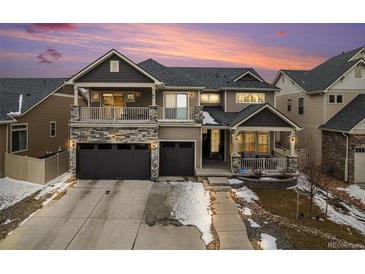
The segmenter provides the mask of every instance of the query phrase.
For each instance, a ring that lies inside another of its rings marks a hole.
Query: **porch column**
[[[78,104],[78,87],[75,85],[73,86],[74,90],[74,106],[77,106]]]
[[[293,157],[295,156],[295,132],[292,131],[289,137],[290,141],[289,139],[290,145],[290,156]]]
[[[152,106],[156,106],[156,89],[153,85],[152,90]]]
[[[241,156],[239,153],[238,155],[237,139],[238,132],[235,130],[231,130],[232,141],[233,145],[233,152],[231,156],[231,168],[233,175],[239,175],[241,171]]]
[[[233,154],[237,155],[236,154],[238,153],[237,142],[237,138],[238,132],[235,130],[231,130],[232,141],[233,147]]]

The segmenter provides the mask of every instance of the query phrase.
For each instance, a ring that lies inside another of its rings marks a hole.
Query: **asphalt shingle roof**
[[[333,57],[321,64],[311,70],[280,70],[289,76],[293,80],[301,87],[308,92],[319,91],[326,89],[344,73],[356,63],[360,60],[359,59],[350,61],[348,60],[352,57],[364,47],[361,47],[341,54]]]
[[[361,94],[356,97],[348,104],[328,121],[319,128],[323,129],[336,130],[341,131],[345,131],[345,132],[349,131],[365,118],[365,94]]]
[[[19,103],[18,103],[20,94],[23,94],[23,99],[21,112],[23,113],[48,95],[58,87],[62,85],[65,79],[66,78],[0,78],[0,121],[4,121],[13,120],[6,113],[13,112],[17,112],[19,107]]]
[[[158,79],[163,82],[168,86],[185,86],[204,87],[209,89],[232,88],[251,88],[277,90],[275,86],[265,82],[259,74],[253,68],[232,68],[210,67],[168,67],[161,64],[152,59],[147,60],[138,64],[142,68]],[[239,81],[232,81],[245,72],[250,72],[259,78],[263,80],[263,82],[246,78]]]
[[[261,104],[251,104],[245,107],[245,108],[238,112],[224,112],[224,110],[220,107],[204,107],[204,111],[208,112],[209,114],[215,121],[220,126],[230,126],[230,127],[235,125],[264,106],[267,104],[263,103]],[[213,124],[211,125],[215,125],[217,124]]]

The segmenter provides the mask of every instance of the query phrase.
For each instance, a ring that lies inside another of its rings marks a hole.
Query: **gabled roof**
[[[208,112],[209,114],[214,120],[218,124],[204,124],[204,126],[208,126],[212,125],[219,126],[225,126],[233,128],[237,127],[240,124],[248,120],[257,114],[266,109],[270,110],[272,113],[284,121],[296,130],[301,130],[301,127],[281,113],[276,109],[267,103],[262,103],[260,104],[248,104],[245,108],[238,112],[226,112],[220,107],[204,107],[204,111]]]
[[[139,66],[158,78],[167,86],[200,87],[208,89],[257,89],[275,91],[280,89],[264,81],[260,75],[252,68],[233,68],[211,67],[168,67],[163,65],[152,59],[139,63]],[[247,75],[252,75],[253,77],[249,78],[241,77]]]
[[[364,119],[365,119],[365,94],[361,94],[356,97],[348,104],[337,113],[328,121],[319,128],[325,130],[338,131],[343,132],[347,132],[351,131],[354,127]]]
[[[24,95],[23,96],[21,114],[25,113],[28,110],[45,98],[57,89],[63,85],[65,78],[0,78],[0,121],[10,121],[14,120],[7,114],[10,112],[17,112],[19,109],[19,103],[18,103],[20,94]]]
[[[135,63],[122,54],[116,50],[114,48],[87,66],[67,80],[67,81],[71,83],[75,81],[84,75],[103,62],[109,58],[114,55],[118,56],[120,58],[138,71],[145,75],[149,78],[155,82],[155,84],[161,84],[160,79],[158,79],[145,70]]]
[[[280,74],[284,73],[303,89],[309,93],[314,92],[326,90],[329,87],[345,73],[359,62],[364,62],[365,60],[361,58],[353,60],[350,60],[358,53],[365,48],[363,47],[365,46],[340,54],[329,59],[311,70],[281,70],[278,74],[273,83],[276,84]]]

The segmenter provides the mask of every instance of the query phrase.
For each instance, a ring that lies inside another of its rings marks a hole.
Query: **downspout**
[[[348,135],[346,133],[342,133],[344,137],[345,135],[346,139],[346,149],[345,164],[345,171],[344,178],[345,182],[348,182],[348,148],[349,144],[348,139]]]

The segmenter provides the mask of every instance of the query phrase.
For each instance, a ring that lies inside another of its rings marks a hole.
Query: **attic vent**
[[[119,72],[119,61],[117,60],[111,60],[110,63],[110,72]]]
[[[30,96],[32,94],[28,93],[27,92],[26,96]]]

